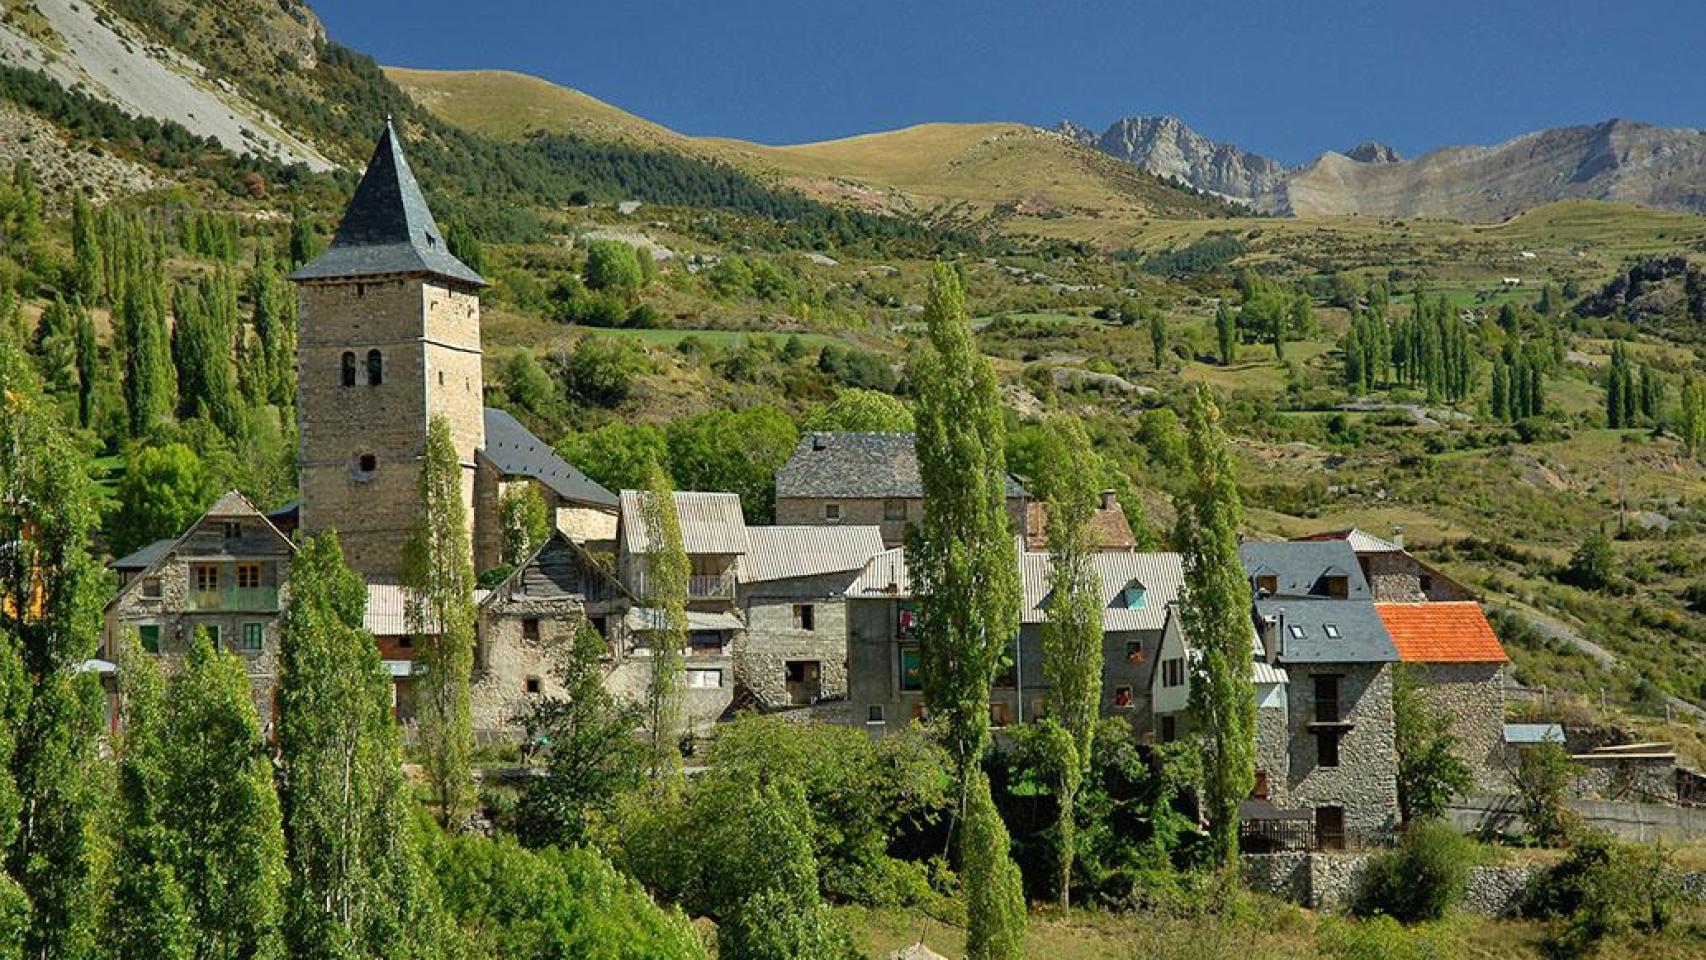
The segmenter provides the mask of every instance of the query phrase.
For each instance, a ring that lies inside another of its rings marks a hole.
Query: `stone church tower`
[[[464,494],[472,526],[476,453],[485,446],[478,289],[487,282],[452,255],[429,209],[389,121],[327,252],[290,275],[299,287],[298,396],[301,526],[308,534],[337,530],[349,565],[373,581],[395,580],[403,547],[419,517],[418,475],[430,417],[447,416],[464,473]]]

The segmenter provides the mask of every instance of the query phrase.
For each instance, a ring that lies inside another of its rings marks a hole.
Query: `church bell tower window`
[[[383,360],[381,352],[376,349],[368,351],[366,358],[367,380],[369,386],[380,386],[383,381]]]
[[[342,383],[344,387],[352,387],[356,385],[357,375],[356,355],[352,352],[347,351],[342,354]]]

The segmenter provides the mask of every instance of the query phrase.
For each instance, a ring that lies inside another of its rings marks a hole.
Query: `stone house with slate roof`
[[[617,526],[618,497],[561,458],[554,449],[537,438],[508,412],[493,408],[484,408],[484,445],[478,450],[475,483],[475,569],[485,571],[500,565],[503,538],[501,506],[504,497],[519,487],[531,485],[538,491],[556,528],[577,542],[614,540]]]
[[[1465,601],[1475,599],[1469,589],[1419,560],[1405,549],[1401,535],[1389,540],[1378,537],[1356,528],[1327,531],[1296,538],[1293,542],[1343,542],[1350,546],[1376,600],[1384,602]]]
[[[847,590],[849,697],[855,723],[863,721],[875,735],[903,727],[924,713],[917,631],[917,604],[906,568],[904,551],[896,547],[872,558]],[[1158,652],[1169,605],[1175,602],[1183,578],[1180,556],[1168,553],[1100,553],[1092,559],[1102,588],[1104,638],[1103,715],[1127,718],[1140,732],[1150,729],[1150,667]],[[1021,550],[1019,558],[1023,595],[1020,631],[1009,652],[1013,667],[995,682],[991,691],[991,721],[997,728],[1033,720],[1048,710],[1048,687],[1043,674],[1041,628],[1046,619],[1050,555]]]
[[[273,715],[273,696],[278,673],[281,613],[288,596],[288,576],[296,548],[251,502],[234,490],[224,495],[179,537],[162,547],[147,548],[152,557],[145,567],[130,574],[104,610],[103,659],[117,663],[123,632],[134,629],[143,648],[169,661],[184,655],[198,630],[207,630],[216,644],[242,658],[253,685],[257,710],[264,723]]]
[[[819,431],[806,433],[776,476],[776,523],[784,525],[839,525],[878,526],[885,546],[900,546],[907,524],[922,520],[923,491],[912,433]],[[1007,478],[1007,505],[1013,531],[1024,531],[1030,494],[1015,478]]]

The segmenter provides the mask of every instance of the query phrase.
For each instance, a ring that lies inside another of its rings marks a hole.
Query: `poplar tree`
[[[90,773],[98,768],[104,699],[97,677],[79,667],[96,654],[104,601],[109,589],[104,571],[88,550],[98,524],[97,495],[84,455],[44,403],[29,361],[13,342],[0,341],[0,477],[0,543],[11,545],[0,553],[0,606],[0,786],[0,858],[7,879],[0,881],[0,910],[17,918],[22,896],[28,897],[28,918],[16,939],[27,956],[52,960],[92,953],[97,901],[93,871],[92,822],[100,779]]]
[[[1187,420],[1190,477],[1176,505],[1178,517],[1175,539],[1183,553],[1184,579],[1179,599],[1182,629],[1201,656],[1193,677],[1190,710],[1204,736],[1204,788],[1213,862],[1234,878],[1238,854],[1238,805],[1254,788],[1255,701],[1252,679],[1253,646],[1249,588],[1238,553],[1238,533],[1242,520],[1242,508],[1217,408],[1206,386],[1199,384],[1191,399]]]
[[[1050,447],[1035,493],[1043,498],[1048,523],[1047,536],[1051,557],[1047,617],[1042,627],[1043,674],[1049,690],[1049,715],[1037,724],[1050,753],[1059,810],[1054,838],[1059,902],[1063,909],[1069,908],[1075,841],[1076,800],[1089,765],[1102,694],[1102,584],[1092,561],[1095,545],[1091,523],[1098,505],[1098,483],[1102,467],[1078,418],[1064,415],[1052,426]]]
[[[988,778],[980,768],[972,771],[968,788],[962,845],[967,917],[966,960],[1017,960],[1024,956],[1023,941],[1026,924],[1026,906],[1020,869],[1007,854],[1011,839],[992,798]]]
[[[994,369],[975,347],[958,274],[938,263],[925,307],[926,339],[914,359],[908,380],[917,385],[915,442],[925,505],[922,525],[907,530],[907,559],[919,605],[919,630],[925,699],[953,761],[966,828],[960,835],[965,889],[1003,898],[1011,864],[1005,829],[972,829],[972,816],[984,817],[981,799],[988,791],[979,765],[990,743],[989,691],[994,672],[1019,629],[1020,586],[1013,534],[1006,508],[1005,428]],[[1023,904],[1017,911],[969,911],[968,943],[985,944],[974,956],[1017,956]],[[991,804],[986,814],[998,821]]]
[[[1606,387],[1606,397],[1605,404],[1607,428],[1616,429],[1629,425],[1624,412],[1631,405],[1626,402],[1626,393],[1629,379],[1625,352],[1621,340],[1613,343]]]
[[[647,466],[647,487],[642,496],[642,515],[646,533],[644,604],[653,620],[646,625],[650,628],[651,671],[647,684],[645,702],[650,751],[650,774],[655,792],[673,791],[680,772],[684,676],[683,650],[688,634],[687,605],[690,571],[672,486],[665,471],[654,461]]]
[[[250,280],[250,295],[253,306],[251,320],[259,351],[263,400],[285,409],[293,408],[296,388],[295,364],[297,329],[297,301],[289,285],[282,277],[269,253],[263,248],[257,250],[256,266]]]
[[[168,340],[164,319],[158,311],[156,297],[138,278],[127,282],[121,322],[125,332],[124,394],[131,437],[142,437],[168,417],[172,408],[173,390]]]
[[[390,711],[391,683],[372,635],[362,627],[367,593],[362,579],[345,565],[335,532],[306,539],[293,560],[290,592],[283,618],[279,707],[280,789],[290,878],[286,893],[285,940],[288,957],[332,959],[433,956],[436,915],[422,882],[421,865],[408,822],[409,797],[402,775],[398,730]]]
[[[75,326],[76,363],[78,386],[78,425],[86,429],[93,426],[95,385],[97,376],[98,346],[95,328],[91,315],[82,298],[74,302]]]
[[[470,713],[470,694],[475,626],[474,576],[467,509],[462,497],[462,469],[447,417],[436,413],[430,420],[418,481],[420,511],[414,532],[403,548],[399,579],[405,591],[407,620],[425,674],[415,681],[417,732],[435,814],[441,826],[449,827],[465,813],[472,798],[471,762],[473,747]]]
[[[1490,392],[1490,403],[1491,413],[1494,418],[1501,421],[1510,421],[1511,417],[1509,371],[1503,358],[1496,358],[1493,364]]]
[[[1162,370],[1163,360],[1167,347],[1167,331],[1164,317],[1159,308],[1151,307],[1148,317],[1147,324],[1152,351],[1153,366],[1156,371]]]
[[[1215,325],[1218,347],[1222,366],[1228,366],[1234,362],[1237,333],[1237,322],[1234,314],[1223,298],[1217,307],[1215,315]]]
[[[1706,447],[1706,388],[1691,373],[1685,375],[1681,396],[1682,418],[1680,427],[1685,456],[1697,458]]]
[[[95,213],[84,195],[79,191],[75,196],[73,207],[72,237],[74,268],[73,278],[77,296],[85,302],[95,302],[103,295],[105,284],[104,280],[105,272],[100,254]]]

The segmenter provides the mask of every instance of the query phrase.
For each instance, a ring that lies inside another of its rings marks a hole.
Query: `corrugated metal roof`
[[[1504,727],[1504,739],[1507,744],[1536,744],[1547,742],[1565,743],[1565,736],[1561,724],[1531,723],[1506,723]]]
[[[1392,542],[1370,534],[1358,528],[1351,528],[1342,530],[1326,531],[1294,538],[1293,542],[1341,541],[1347,543],[1356,554],[1402,552],[1403,548]]]
[[[610,507],[618,506],[617,496],[570,464],[507,412],[499,409],[484,408],[485,445],[480,452],[502,473],[509,476],[525,476],[539,481],[564,498],[572,501]]]
[[[1253,664],[1252,682],[1258,684],[1288,684],[1288,676],[1284,670],[1267,662],[1258,649]]]
[[[1415,603],[1379,603],[1376,608],[1403,661],[1425,663],[1501,663],[1510,660],[1477,602],[1419,602]]]
[[[687,615],[689,631],[738,631],[744,629],[744,624],[737,616],[727,613],[688,611]],[[653,632],[664,628],[664,611],[655,608],[633,607],[625,615],[625,625],[634,632]]]
[[[388,118],[386,127],[338,227],[332,244],[323,254],[291,274],[291,280],[308,281],[399,274],[430,274],[473,286],[486,286],[485,280],[451,253],[403,153],[397,134]]]
[[[747,544],[746,529],[738,496],[734,493],[677,491],[674,497],[685,549],[688,554],[738,555],[745,552]],[[651,550],[645,524],[643,504],[644,491],[624,490],[620,494],[620,523],[623,549],[630,554],[645,554]]]
[[[1168,605],[1177,601],[1183,578],[1182,559],[1178,553],[1097,553],[1090,557],[1102,588],[1102,616],[1105,631],[1116,632],[1160,629],[1165,623]],[[1046,622],[1052,555],[1040,552],[1027,552],[1021,555],[1020,567],[1024,591],[1023,623]],[[1128,586],[1142,589],[1141,609],[1129,609],[1122,600]]]
[[[886,596],[907,597],[911,596],[911,585],[904,554],[904,548],[896,547],[877,554],[867,561],[861,574],[847,590],[846,595],[850,597],[875,597]]]
[[[880,529],[874,526],[799,526],[746,527],[747,551],[740,561],[739,578],[743,584],[814,576],[859,570],[874,556],[884,552]]]
[[[114,561],[111,565],[117,571],[142,571],[150,567],[170,550],[177,541],[175,538],[166,538],[154,542]]]
[[[393,637],[410,635],[413,631],[409,627],[407,612],[406,590],[398,584],[380,583],[368,583],[367,588],[367,601],[363,625],[367,631],[377,637]],[[490,594],[490,590],[475,590],[475,603],[483,603]],[[429,622],[424,632],[431,633],[436,630],[436,625]]]
[[[873,499],[877,498],[917,499],[924,496],[915,447],[914,433],[880,432],[821,431],[804,434],[787,462],[776,472],[777,497]],[[1006,494],[1010,499],[1030,496],[1011,475],[1006,479]]]

